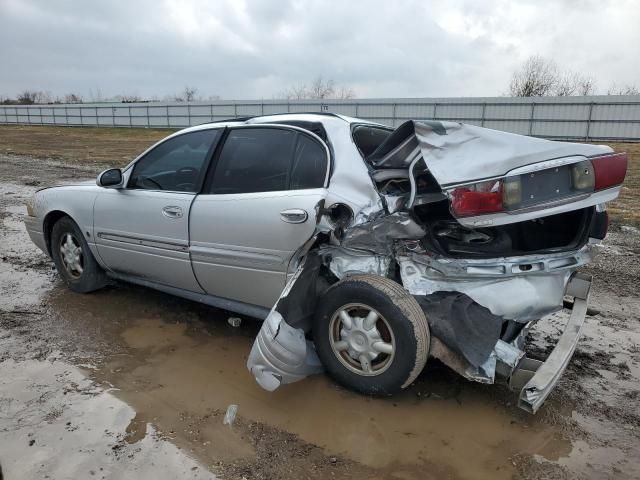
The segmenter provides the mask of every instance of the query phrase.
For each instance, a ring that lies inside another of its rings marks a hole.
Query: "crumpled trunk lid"
[[[462,123],[433,121],[410,121],[404,123],[393,132],[385,142],[366,159],[374,168],[407,168],[417,153],[422,155],[432,175],[443,189],[456,185],[505,175],[514,169],[549,160],[577,156],[587,157],[612,153],[612,149],[607,146],[554,141],[504,132]]]
[[[431,201],[419,193],[418,176],[426,171],[455,207],[456,190],[473,189],[483,182],[500,182],[499,192],[507,186],[506,182],[518,181],[522,201],[513,208],[489,210],[479,213],[457,214],[452,208],[452,213],[461,224],[469,226],[504,225],[585,208],[612,200],[618,196],[620,184],[602,190],[578,191],[572,182],[572,171],[584,162],[590,166],[591,159],[613,155],[613,150],[607,146],[553,141],[520,135],[454,122],[424,121],[409,121],[397,128],[366,160],[371,169],[374,180],[382,179],[386,182],[395,175],[403,176],[411,182],[411,193],[402,206],[409,211],[416,202],[427,203]],[[387,203],[396,205],[398,200],[387,195]],[[433,190],[427,194],[433,196]]]

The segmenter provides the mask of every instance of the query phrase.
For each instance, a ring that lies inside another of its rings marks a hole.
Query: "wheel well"
[[[56,210],[48,213],[45,217],[43,225],[43,230],[45,242],[49,255],[51,255],[51,245],[50,243],[51,239],[51,235],[54,224],[59,220],[64,217],[68,217],[67,213],[60,211]]]

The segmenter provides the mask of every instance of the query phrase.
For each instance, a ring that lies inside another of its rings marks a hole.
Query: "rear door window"
[[[327,169],[327,156],[325,148],[318,142],[307,135],[299,134],[294,154],[291,172],[291,178],[290,189],[294,190],[299,189],[322,188],[324,185]]]
[[[327,160],[326,152],[323,146],[308,135],[292,129],[291,128],[238,128],[230,131],[220,153],[211,182],[207,192],[213,194],[227,194],[265,192],[322,187],[326,176]]]

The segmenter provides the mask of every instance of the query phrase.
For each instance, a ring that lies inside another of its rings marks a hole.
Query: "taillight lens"
[[[626,174],[628,158],[626,153],[621,153],[604,156],[591,158],[591,162],[593,166],[595,181],[594,189],[597,191],[619,185],[623,183]]]
[[[502,183],[499,179],[494,181],[482,182],[454,189],[451,194],[451,202],[452,208],[455,214],[460,217],[477,215],[489,213],[499,212],[503,210],[502,193]]]

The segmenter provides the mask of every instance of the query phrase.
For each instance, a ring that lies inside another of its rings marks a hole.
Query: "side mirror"
[[[99,174],[96,181],[97,185],[102,187],[109,188],[122,188],[123,178],[121,169],[117,168],[113,168],[104,171]]]

